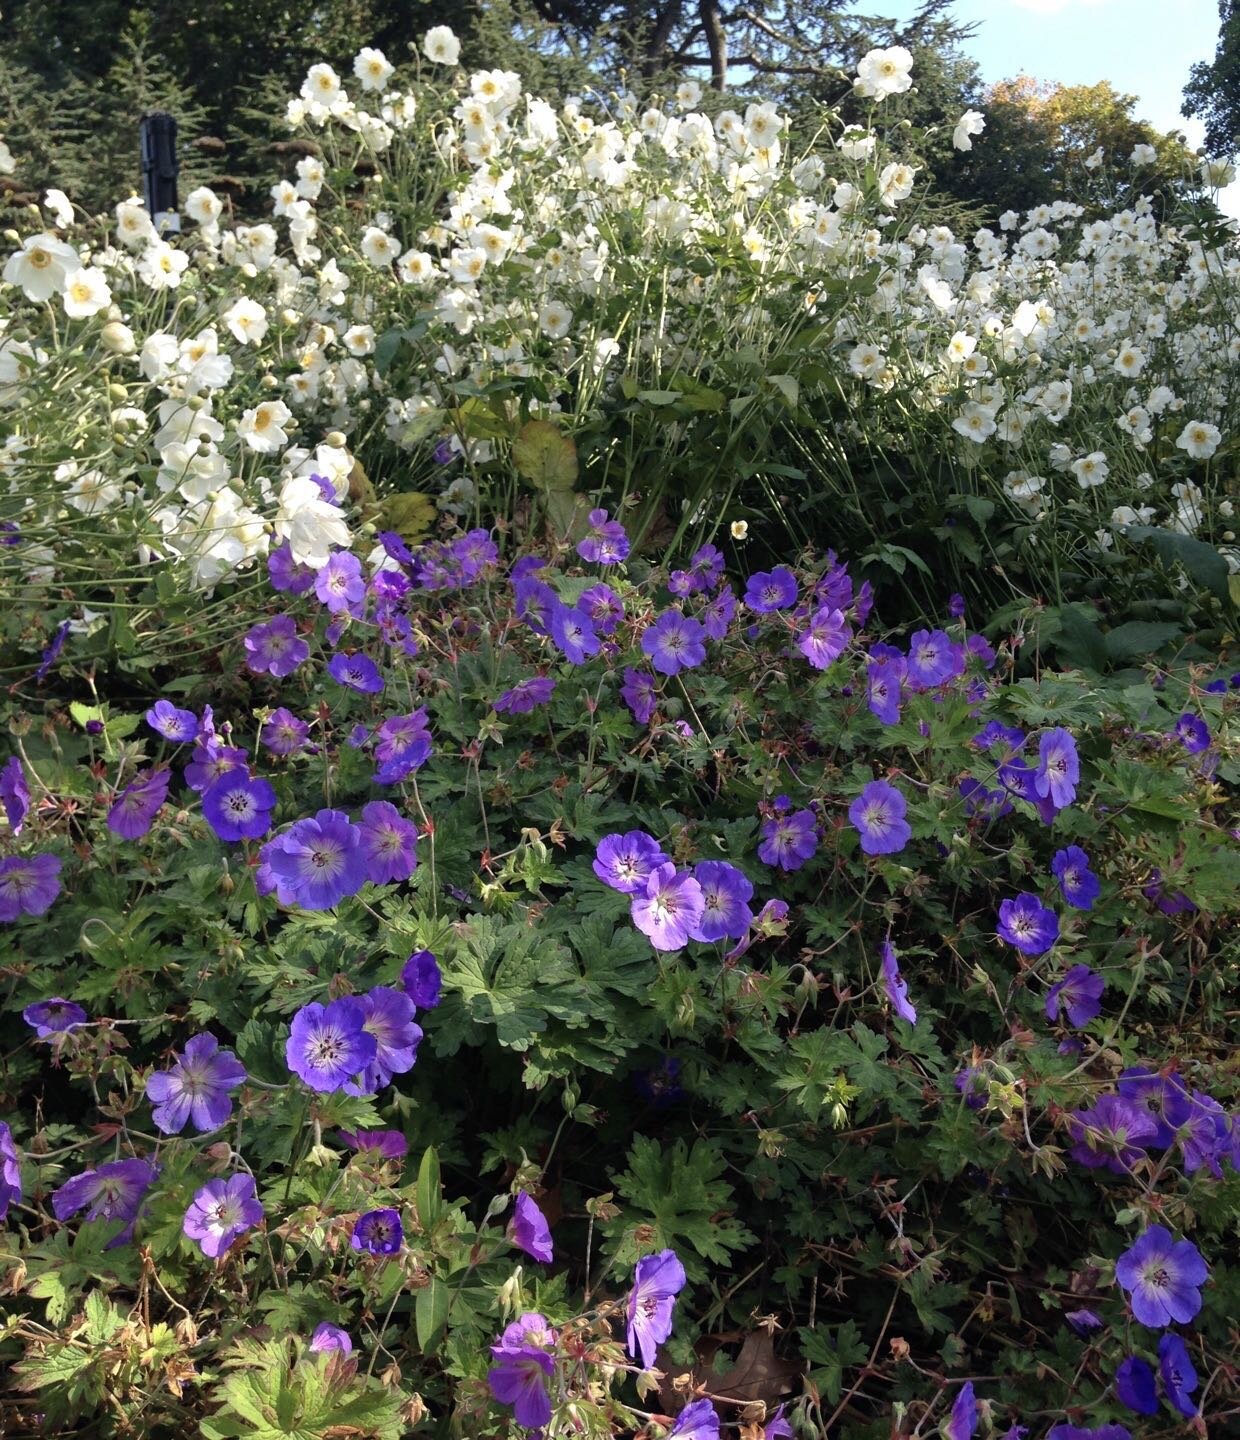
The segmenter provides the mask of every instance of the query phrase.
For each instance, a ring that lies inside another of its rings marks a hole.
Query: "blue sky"
[[[976,23],[976,32],[961,48],[978,61],[984,82],[991,83],[1023,73],[1044,81],[1091,85],[1105,78],[1119,91],[1139,97],[1135,113],[1161,130],[1180,129],[1195,148],[1202,143],[1202,126],[1179,115],[1181,93],[1192,63],[1214,58],[1219,20],[1217,0],[956,0],[951,11],[960,23]],[[916,0],[869,0],[856,6],[860,12],[885,13],[903,20],[917,9]],[[1225,209],[1240,215],[1240,187],[1232,187]]]

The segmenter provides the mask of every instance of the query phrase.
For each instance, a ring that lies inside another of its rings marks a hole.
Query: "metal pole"
[[[145,204],[158,233],[180,232],[180,217],[177,211],[177,178],[179,170],[176,141],[177,125],[175,118],[166,112],[156,111],[145,113],[140,122],[140,144]]]

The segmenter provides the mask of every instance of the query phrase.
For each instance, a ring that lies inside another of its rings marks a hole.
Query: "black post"
[[[158,232],[180,231],[180,218],[177,212],[177,178],[179,170],[176,143],[177,124],[175,118],[166,112],[154,111],[143,115],[140,124],[140,142],[145,204]]]

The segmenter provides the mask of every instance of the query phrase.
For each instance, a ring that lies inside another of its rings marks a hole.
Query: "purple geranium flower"
[[[700,590],[710,591],[718,587],[723,575],[725,558],[722,552],[712,544],[707,543],[698,549],[693,556],[690,563],[690,574]]]
[[[1165,1149],[1174,1143],[1175,1130],[1169,1119],[1169,1112],[1179,1097],[1185,1094],[1183,1084],[1173,1075],[1160,1075],[1138,1066],[1122,1070],[1117,1083],[1119,1094],[1141,1108],[1153,1120],[1155,1131],[1150,1143],[1153,1147]]]
[[[620,690],[621,697],[630,710],[636,722],[640,725],[647,725],[653,716],[657,705],[657,695],[653,679],[647,673],[626,667],[624,674],[624,682]]]
[[[1068,1130],[1073,1143],[1069,1152],[1074,1160],[1089,1169],[1103,1168],[1120,1175],[1128,1175],[1144,1153],[1144,1148],[1154,1142],[1156,1131],[1155,1123],[1142,1108],[1119,1095],[1101,1093],[1090,1107],[1069,1113]]]
[[[781,1403],[764,1427],[762,1440],[795,1440],[795,1435],[790,1423],[785,1417],[785,1404]]]
[[[27,1024],[34,1028],[38,1039],[46,1039],[53,1035],[63,1033],[88,1022],[88,1015],[85,1009],[76,1003],[60,997],[54,997],[30,1005],[23,1010],[23,1018]]]
[[[533,676],[522,680],[502,693],[492,703],[492,708],[501,713],[524,714],[532,712],[536,707],[548,703],[557,683],[551,677]]]
[[[247,773],[248,757],[244,748],[226,746],[213,732],[207,733],[204,728],[193,750],[190,763],[185,767],[184,778],[189,787],[200,794],[225,777],[230,775]]]
[[[605,584],[597,584],[584,591],[578,599],[577,606],[591,621],[598,635],[609,636],[613,634],[624,617],[624,605],[611,587]]]
[[[1072,734],[1065,729],[1056,728],[1043,733],[1039,742],[1039,763],[1035,773],[1034,789],[1039,797],[1049,800],[1056,810],[1063,809],[1072,803],[1076,795],[1076,785],[1080,774],[1078,753]]]
[[[824,607],[814,613],[806,630],[798,636],[797,647],[814,668],[822,670],[830,666],[844,651],[851,637],[851,630],[842,612],[837,609],[829,609]]]
[[[270,552],[267,560],[268,572],[273,588],[282,592],[298,595],[308,592],[315,585],[316,573],[313,568],[300,564],[293,559],[289,542],[285,541],[276,549]]]
[[[1168,1331],[1160,1337],[1158,1348],[1159,1368],[1165,1394],[1174,1409],[1187,1418],[1192,1418],[1198,1414],[1199,1407],[1191,1398],[1191,1392],[1198,1386],[1198,1378],[1184,1340],[1177,1334]]]
[[[212,1034],[200,1034],[190,1039],[170,1070],[154,1072],[147,1081],[146,1094],[154,1105],[153,1120],[159,1131],[168,1134],[178,1134],[189,1120],[198,1132],[210,1131],[224,1124],[233,1112],[230,1092],[247,1079],[247,1072],[231,1051],[220,1051],[218,1041]]]
[[[145,835],[150,829],[155,816],[166,800],[172,773],[166,769],[143,772],[116,797],[109,811],[106,822],[109,829],[122,838],[132,840]]]
[[[720,1440],[720,1422],[718,1414],[710,1400],[704,1398],[688,1404],[681,1412],[672,1428],[667,1434],[666,1440]]]
[[[315,1002],[305,1005],[294,1015],[286,1047],[286,1064],[312,1089],[323,1094],[340,1090],[374,1061],[378,1047],[375,1035],[363,1029],[367,1016],[366,1007],[358,997],[346,995],[325,1005]]]
[[[260,838],[270,830],[271,812],[276,803],[276,794],[269,782],[261,778],[250,778],[242,773],[234,773],[214,783],[202,794],[202,812],[219,840],[230,842]]]
[[[998,930],[999,937],[1024,953],[1036,955],[1043,953],[1056,942],[1059,932],[1059,922],[1055,912],[1043,906],[1037,896],[1028,892],[1023,892],[1014,899],[1005,900],[1000,904]]]
[[[629,1355],[635,1357],[640,1353],[644,1369],[651,1369],[656,1361],[658,1346],[666,1341],[671,1334],[676,1297],[688,1282],[683,1266],[673,1250],[666,1249],[644,1257],[637,1263],[634,1284],[627,1301],[626,1345]]]
[[[427,712],[424,706],[409,714],[393,716],[384,720],[375,731],[375,759],[380,763],[374,779],[381,784],[396,784],[421,767],[430,756],[433,742],[428,726]]]
[[[352,1095],[369,1095],[386,1086],[395,1074],[404,1074],[413,1068],[424,1032],[414,1021],[414,1003],[406,992],[387,987],[375,987],[359,998],[364,1012],[362,1032],[374,1038],[375,1054],[364,1068],[359,1080],[346,1082],[342,1089]]]
[[[314,1330],[308,1349],[313,1353],[338,1353],[344,1356],[351,1355],[353,1346],[351,1338],[345,1330],[329,1322],[323,1321]]]
[[[433,1009],[439,1004],[442,984],[442,976],[434,954],[424,949],[411,954],[403,966],[401,974],[401,984],[419,1011]]]
[[[1192,1174],[1205,1166],[1217,1178],[1221,1178],[1221,1160],[1228,1150],[1231,1138],[1229,1117],[1224,1109],[1212,1097],[1197,1090],[1189,1092],[1178,1084],[1168,1096],[1165,1112],[1166,1121],[1172,1129],[1182,1154],[1185,1173]]]
[[[366,587],[360,561],[351,552],[343,551],[332,554],[327,561],[316,573],[314,587],[316,596],[332,614],[349,613],[358,616],[365,601]]]
[[[375,884],[397,883],[408,879],[416,868],[417,826],[402,817],[394,805],[385,801],[373,801],[364,806],[359,824],[361,844],[368,879]]]
[[[1211,738],[1208,726],[1202,718],[1187,711],[1179,717],[1174,728],[1174,735],[1182,744],[1189,754],[1198,754],[1209,748]]]
[[[553,1416],[548,1381],[554,1373],[554,1353],[558,1336],[542,1314],[530,1312],[521,1316],[505,1328],[499,1341],[490,1348],[496,1363],[488,1372],[488,1383],[496,1400],[512,1407],[517,1424],[529,1429],[541,1429]]]
[[[257,1198],[254,1177],[247,1173],[238,1173],[226,1179],[213,1179],[198,1190],[184,1217],[182,1229],[187,1238],[197,1241],[206,1257],[217,1258],[224,1254],[241,1235],[262,1221],[264,1212]]]
[[[363,653],[348,654],[335,654],[327,664],[328,673],[341,686],[363,693],[380,693],[384,688],[384,682],[374,661]]]
[[[1196,1246],[1189,1240],[1176,1241],[1170,1231],[1159,1224],[1147,1228],[1116,1262],[1116,1279],[1127,1295],[1132,1312],[1137,1321],[1152,1328],[1165,1328],[1174,1322],[1186,1324],[1195,1318],[1201,1307],[1200,1286],[1208,1279],[1209,1270]]]
[[[905,676],[910,690],[923,691],[935,688],[962,674],[964,669],[964,650],[944,631],[936,629],[932,631],[920,630],[914,633],[910,640]]]
[[[655,670],[664,675],[673,676],[702,664],[706,656],[703,640],[704,631],[700,622],[676,609],[665,610],[641,635],[641,647]]]
[[[36,917],[46,913],[61,891],[60,879],[61,863],[59,857],[46,853],[26,857],[10,856],[0,861],[0,922],[8,923],[16,920],[23,914]]]
[[[693,873],[703,895],[703,908],[701,920],[691,933],[691,939],[706,942],[718,941],[725,938],[739,939],[746,935],[754,915],[748,903],[753,894],[753,885],[739,869],[730,863],[721,861],[703,861],[698,864]]]
[[[634,893],[631,905],[631,916],[636,927],[649,938],[655,949],[668,951],[680,949],[700,926],[704,909],[704,898],[698,882],[687,872],[678,872],[673,863],[657,864],[647,878],[644,893]]]
[[[179,709],[166,699],[160,699],[145,714],[146,723],[158,734],[173,743],[188,743],[197,737],[199,729],[198,719],[192,711]]]
[[[630,554],[631,544],[622,523],[608,518],[608,512],[602,508],[590,510],[588,518],[592,533],[577,544],[577,554],[588,563],[611,565],[622,562]]]
[[[124,1221],[123,1228],[105,1248],[111,1249],[129,1242],[146,1192],[158,1174],[158,1166],[142,1159],[127,1159],[103,1164],[72,1178],[52,1193],[52,1204],[55,1217],[62,1223],[79,1210],[86,1209],[85,1221]]]
[[[779,566],[769,572],[757,572],[750,576],[746,586],[744,603],[757,614],[766,614],[785,609],[795,604],[800,589],[791,570],[785,566]]]
[[[790,814],[773,816],[764,821],[760,829],[761,840],[757,853],[763,862],[786,871],[797,871],[815,854],[817,847],[817,818],[812,810],[804,809]]]
[[[11,757],[0,771],[0,803],[3,807],[13,836],[20,836],[31,798],[21,761],[16,755]]]
[[[408,1141],[400,1131],[372,1129],[368,1130],[340,1131],[340,1138],[352,1149],[360,1155],[376,1160],[402,1159],[408,1154]]]
[[[1046,1015],[1052,1021],[1059,1021],[1061,1009],[1069,1022],[1080,1029],[1101,1012],[1101,997],[1105,989],[1105,980],[1086,965],[1080,964],[1070,968],[1067,973],[1048,990],[1046,1000]]]
[[[569,662],[574,665],[581,665],[588,658],[598,653],[601,643],[589,617],[584,611],[557,603],[550,612],[548,628],[551,639]]]
[[[561,603],[555,590],[547,584],[530,576],[517,577],[515,566],[511,578],[517,616],[536,634],[546,636],[551,615],[555,607]]]
[[[253,625],[243,638],[247,667],[254,673],[283,678],[292,674],[309,657],[309,643],[297,635],[295,622],[287,615],[278,615],[267,621]]]
[[[283,706],[271,712],[263,723],[260,732],[260,742],[272,755],[285,756],[298,752],[305,748],[309,734],[309,725]]]
[[[1138,1414],[1153,1415],[1158,1412],[1159,1405],[1154,1371],[1144,1359],[1134,1355],[1126,1357],[1117,1368],[1115,1379],[1116,1397],[1128,1408]]]
[[[667,863],[669,859],[655,839],[642,831],[636,830],[621,834],[612,834],[604,837],[598,844],[593,865],[594,874],[605,884],[622,893],[633,895],[644,894],[648,878],[656,867]]]
[[[917,1010],[907,998],[907,984],[899,972],[897,952],[889,940],[885,940],[881,948],[882,970],[884,985],[889,1000],[898,1015],[910,1024],[915,1024],[917,1020]]]
[[[958,1391],[944,1431],[946,1440],[969,1440],[976,1430],[978,1422],[978,1408],[972,1382],[967,1380]]]
[[[1093,1428],[1079,1427],[1066,1422],[1061,1422],[1051,1428],[1045,1440],[1132,1440],[1130,1432],[1122,1425],[1113,1423]]]
[[[367,878],[366,858],[360,829],[344,813],[327,809],[318,811],[315,817],[297,821],[287,832],[263,846],[261,857],[269,868],[281,904],[298,904],[309,910],[330,909],[345,897],[356,893]]]
[[[897,724],[900,718],[902,681],[906,671],[906,662],[902,656],[894,655],[871,660],[867,668],[867,704],[870,711],[885,725]]]
[[[57,660],[62,650],[71,625],[71,621],[67,619],[60,622],[48,645],[41,653],[41,661],[35,672],[35,683],[41,683]]]
[[[849,819],[860,835],[860,845],[863,852],[872,855],[894,854],[903,850],[911,837],[911,829],[905,818],[907,803],[902,793],[886,781],[876,780],[867,784],[850,805]]]
[[[20,1159],[13,1140],[11,1130],[7,1123],[0,1122],[0,1222],[6,1218],[11,1203],[20,1202],[23,1194],[20,1167]]]
[[[700,618],[705,634],[713,640],[721,640],[725,638],[729,627],[736,614],[737,600],[731,585],[724,585],[703,609]]]
[[[1098,877],[1089,869],[1089,857],[1081,847],[1073,845],[1059,850],[1052,859],[1051,870],[1058,880],[1061,893],[1065,901],[1075,908],[1089,911],[1102,891]]]
[[[513,1217],[508,1234],[512,1243],[541,1263],[548,1264],[554,1260],[554,1247],[548,1224],[543,1213],[533,1199],[523,1191],[517,1196]]]
[[[1080,1309],[1072,1311],[1065,1312],[1064,1319],[1075,1334],[1082,1338],[1087,1337],[1103,1327],[1103,1321],[1094,1311],[1087,1309]]]
[[[351,1249],[377,1255],[390,1255],[398,1253],[403,1241],[403,1229],[399,1211],[389,1208],[379,1208],[360,1215],[354,1226],[350,1239]]]

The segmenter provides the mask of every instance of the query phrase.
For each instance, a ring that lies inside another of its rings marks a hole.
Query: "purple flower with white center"
[[[542,1314],[530,1312],[521,1316],[505,1328],[498,1343],[491,1346],[491,1355],[497,1363],[488,1371],[487,1379],[493,1395],[498,1402],[512,1407],[517,1424],[529,1429],[539,1430],[550,1422],[552,1415],[549,1382],[554,1373],[554,1353],[558,1336]]]
[[[773,816],[764,820],[760,830],[761,841],[756,852],[764,863],[786,871],[797,871],[815,854],[817,847],[817,818],[811,809],[803,809],[790,814]]]
[[[634,894],[631,904],[631,915],[633,922],[658,950],[670,951],[682,948],[701,923],[704,907],[702,891],[696,880],[688,872],[678,872],[674,864],[669,862],[656,866],[647,878],[645,892]]]
[[[1035,791],[1039,797],[1049,800],[1056,810],[1063,809],[1072,803],[1076,795],[1076,784],[1079,779],[1079,759],[1074,739],[1066,729],[1056,728],[1043,733],[1039,742],[1039,762],[1035,775]]]
[[[342,1328],[325,1321],[319,1324],[314,1331],[308,1349],[313,1353],[337,1353],[343,1356],[351,1355],[353,1348],[351,1338]]]
[[[262,1205],[257,1199],[254,1177],[247,1173],[238,1173],[226,1179],[213,1179],[197,1191],[184,1217],[182,1229],[187,1238],[197,1241],[204,1255],[214,1259],[224,1254],[239,1237],[261,1222],[264,1214]]]
[[[384,682],[376,664],[370,657],[362,653],[333,655],[327,666],[328,673],[339,685],[363,693],[380,693],[384,688]]]
[[[351,1248],[357,1251],[364,1251],[374,1255],[392,1255],[398,1253],[403,1241],[403,1229],[399,1211],[389,1208],[379,1208],[360,1215],[354,1226],[350,1239]]]
[[[906,662],[901,656],[889,656],[871,660],[867,668],[867,707],[885,726],[900,723],[902,681],[906,670]]]
[[[180,709],[167,700],[161,698],[145,714],[146,722],[157,734],[173,743],[187,743],[196,739],[199,731],[199,721],[192,711]]]
[[[1055,912],[1043,906],[1037,896],[1028,892],[1023,892],[1016,897],[1002,902],[999,911],[998,933],[1001,938],[1025,954],[1040,955],[1056,942],[1059,932],[1058,917]]]
[[[1102,1010],[1101,998],[1105,988],[1105,980],[1086,965],[1080,964],[1071,967],[1062,978],[1053,984],[1046,994],[1046,1017],[1053,1022],[1058,1021],[1062,1010],[1067,1021],[1077,1028],[1081,1028],[1095,1018]]]
[[[1181,1152],[1185,1173],[1190,1174],[1207,1167],[1215,1177],[1221,1179],[1221,1159],[1227,1151],[1230,1139],[1230,1126],[1228,1114],[1211,1096],[1199,1091],[1188,1092],[1178,1085],[1168,1098],[1165,1113],[1167,1123],[1172,1129]]]
[[[146,1096],[154,1104],[153,1119],[156,1127],[165,1134],[179,1134],[189,1121],[198,1132],[212,1131],[227,1122],[232,1112],[231,1091],[247,1079],[247,1072],[232,1052],[219,1049],[218,1040],[211,1034],[200,1034],[190,1039],[170,1070],[154,1072],[147,1081]]]
[[[492,708],[499,713],[524,714],[530,713],[539,706],[548,703],[555,689],[556,681],[550,677],[534,676],[522,680],[504,692],[492,702]]]
[[[424,1032],[414,1021],[414,1003],[406,992],[387,987],[376,987],[360,997],[364,1015],[362,1027],[364,1034],[374,1037],[375,1053],[356,1082],[351,1080],[342,1087],[346,1093],[359,1096],[374,1094],[389,1083],[394,1075],[408,1073],[416,1062],[418,1048]]]
[[[252,626],[243,638],[248,670],[256,674],[269,674],[274,677],[284,678],[290,675],[308,658],[310,651],[309,643],[298,636],[295,623],[290,616],[281,614]]]
[[[669,859],[654,838],[642,831],[635,830],[622,834],[606,835],[598,844],[592,868],[597,877],[605,884],[622,893],[633,895],[644,894],[647,881],[656,867],[667,863]]]
[[[550,613],[548,626],[551,639],[569,662],[574,665],[581,665],[588,658],[598,653],[601,643],[587,614],[583,611],[557,603]]]
[[[8,1124],[0,1121],[0,1222],[6,1218],[11,1203],[19,1203],[23,1195],[19,1157]]]
[[[345,995],[325,1005],[315,1002],[305,1005],[294,1014],[286,1047],[286,1064],[312,1089],[322,1094],[341,1090],[374,1061],[378,1047],[375,1035],[363,1029],[368,1013],[361,998]]]
[[[791,570],[785,566],[778,566],[770,572],[755,572],[747,582],[744,597],[745,605],[757,614],[767,614],[786,609],[795,604],[799,593],[799,587]]]
[[[75,1002],[59,997],[54,997],[28,1006],[23,1010],[23,1020],[35,1030],[37,1039],[47,1039],[54,1035],[60,1034],[87,1023],[89,1018],[85,1009]]]
[[[851,630],[841,610],[823,608],[816,611],[810,620],[808,628],[798,638],[796,646],[814,668],[822,670],[828,668],[844,651],[851,637]]]
[[[630,554],[631,544],[622,523],[608,518],[608,512],[604,509],[594,509],[589,512],[590,534],[576,545],[577,554],[588,563],[611,565],[622,562]]]
[[[881,949],[882,972],[884,985],[889,1000],[898,1016],[911,1025],[915,1025],[917,1020],[917,1011],[908,998],[907,983],[900,974],[896,950],[889,940],[884,940]]]
[[[389,717],[382,722],[375,732],[375,759],[380,763],[375,778],[378,783],[387,784],[397,783],[420,768],[430,756],[432,748],[432,738],[427,727],[427,710],[423,707],[409,714]]]
[[[143,772],[116,797],[109,811],[106,822],[109,829],[122,838],[132,840],[145,835],[152,826],[155,816],[166,800],[172,773],[166,769]]]
[[[1115,1389],[1117,1398],[1128,1408],[1136,1413],[1149,1416],[1157,1413],[1159,1408],[1154,1371],[1144,1359],[1134,1355],[1125,1358],[1117,1369],[1115,1377]]]
[[[315,586],[316,574],[314,569],[296,562],[293,558],[289,542],[285,541],[268,555],[267,564],[269,577],[274,590],[295,595],[305,594]]]
[[[627,1301],[626,1347],[629,1355],[636,1358],[640,1352],[643,1368],[650,1369],[656,1364],[658,1347],[670,1337],[673,1325],[673,1314],[676,1298],[686,1285],[687,1279],[683,1266],[673,1250],[667,1249],[644,1257],[637,1263],[634,1284]]]
[[[682,1410],[671,1430],[667,1434],[666,1440],[720,1440],[720,1422],[718,1414],[710,1400],[703,1398],[688,1405]]]
[[[0,803],[3,807],[10,829],[15,837],[20,835],[31,798],[21,761],[17,756],[12,756],[0,771]]]
[[[590,620],[597,634],[611,637],[624,617],[624,608],[622,602],[609,585],[599,584],[586,589],[578,599],[577,606]]]
[[[958,1391],[944,1431],[945,1440],[969,1440],[975,1432],[978,1424],[978,1408],[972,1382],[967,1380]]]
[[[71,622],[67,619],[60,622],[47,647],[42,651],[40,664],[36,669],[34,677],[36,683],[41,683],[53,666],[59,657],[70,629]]]
[[[624,682],[620,689],[620,695],[630,710],[636,722],[640,725],[648,725],[655,712],[658,698],[653,678],[644,672],[626,667],[624,674]]]
[[[692,939],[704,942],[713,942],[727,938],[739,939],[747,934],[753,919],[753,913],[748,903],[753,894],[753,885],[745,874],[731,863],[720,861],[703,861],[696,866],[693,875],[703,894],[702,918],[690,934]]]
[[[341,1131],[340,1138],[360,1156],[377,1161],[401,1159],[408,1154],[408,1141],[400,1131],[373,1129],[371,1130]]]
[[[1094,902],[1102,892],[1098,877],[1089,869],[1089,858],[1085,851],[1078,846],[1072,845],[1059,850],[1054,856],[1051,863],[1051,871],[1057,878],[1062,896],[1069,905],[1082,910],[1091,910]]]
[[[795,1435],[791,1425],[785,1417],[785,1404],[781,1403],[765,1426],[763,1432],[763,1440],[795,1440]]]
[[[910,639],[905,678],[910,689],[916,691],[930,690],[948,682],[964,672],[964,649],[950,638],[946,632],[937,629],[932,631],[918,630]]]
[[[683,599],[697,592],[699,587],[697,581],[688,571],[681,569],[675,569],[670,572],[667,584],[669,592],[677,599]]]
[[[435,1008],[440,1002],[442,983],[442,975],[435,956],[431,951],[423,949],[412,953],[403,966],[400,979],[402,986],[413,1002],[417,1010],[427,1010]]]
[[[1187,1418],[1198,1415],[1199,1407],[1191,1398],[1191,1392],[1197,1388],[1198,1378],[1185,1342],[1177,1333],[1169,1332],[1161,1335],[1158,1346],[1159,1368],[1166,1397],[1174,1409]]]
[[[486,529],[479,528],[470,531],[452,541],[451,548],[453,556],[460,566],[462,583],[471,583],[485,571],[498,563],[498,547]]]
[[[700,622],[676,609],[668,609],[643,631],[641,638],[641,648],[655,670],[664,675],[673,676],[702,664],[706,657],[703,628]]]
[[[243,748],[226,746],[221,739],[212,733],[200,737],[193,750],[190,763],[185,767],[184,778],[189,787],[200,794],[225,777],[232,775],[246,775],[248,765],[248,754]]]
[[[202,810],[204,816],[219,839],[228,842],[259,838],[268,833],[271,823],[271,813],[276,803],[276,794],[269,782],[261,778],[250,778],[243,774],[234,774],[216,782],[202,794]]]
[[[298,904],[309,910],[329,909],[359,890],[367,877],[367,863],[360,829],[342,812],[325,809],[317,812],[316,816],[298,821],[286,832],[263,847],[261,857],[270,868],[280,903],[287,905]]]
[[[1099,1094],[1092,1106],[1070,1113],[1068,1117],[1068,1132],[1073,1142],[1069,1154],[1080,1164],[1089,1169],[1104,1169],[1122,1176],[1131,1174],[1133,1166],[1144,1156],[1145,1147],[1155,1142],[1156,1126],[1144,1109],[1118,1095]]]
[[[1200,717],[1187,712],[1178,717],[1173,733],[1189,754],[1198,754],[1208,749],[1211,742],[1210,732],[1207,723]]]
[[[714,640],[721,640],[725,638],[729,627],[736,614],[737,602],[735,593],[730,585],[724,585],[702,610],[700,619],[705,635]]]
[[[124,1222],[122,1230],[104,1248],[111,1249],[129,1242],[146,1193],[158,1174],[158,1167],[140,1158],[106,1163],[72,1178],[52,1193],[52,1207],[57,1220],[64,1222],[80,1210],[86,1209],[84,1220],[88,1222],[99,1220]]]
[[[902,792],[884,780],[876,780],[867,784],[850,805],[849,819],[860,835],[860,845],[863,852],[870,855],[881,855],[898,853],[904,849],[911,837],[911,828],[905,819],[907,804]]]
[[[346,550],[331,555],[327,561],[316,573],[314,588],[316,596],[333,616],[345,612],[359,617],[364,605],[366,590],[361,564],[355,555]]]
[[[1186,1094],[1182,1083],[1173,1075],[1162,1076],[1138,1066],[1122,1070],[1117,1083],[1118,1094],[1141,1108],[1151,1119],[1155,1127],[1154,1135],[1149,1143],[1155,1148],[1166,1149],[1175,1142],[1175,1130],[1169,1119],[1169,1115],[1177,1100]]]
[[[699,590],[711,590],[716,589],[722,578],[726,558],[717,547],[708,543],[699,548],[692,557],[690,564],[690,574],[696,583]]]
[[[550,1264],[554,1258],[554,1247],[547,1220],[535,1201],[527,1194],[523,1192],[517,1196],[513,1218],[508,1231],[508,1237],[514,1245],[541,1263]]]
[[[550,618],[556,606],[561,603],[555,590],[544,582],[531,577],[515,578],[515,566],[512,582],[516,613],[536,635],[547,635]]]
[[[359,826],[368,879],[375,884],[398,883],[408,879],[416,868],[417,827],[401,816],[395,806],[383,800],[367,803],[363,810]]]
[[[1117,1281],[1127,1296],[1132,1313],[1138,1322],[1151,1328],[1165,1328],[1173,1323],[1187,1324],[1193,1320],[1201,1308],[1200,1286],[1209,1278],[1209,1269],[1195,1245],[1187,1240],[1177,1241],[1169,1230],[1159,1224],[1147,1228],[1118,1259],[1115,1272]]]
[[[1094,1311],[1086,1309],[1080,1309],[1072,1311],[1065,1312],[1064,1319],[1075,1334],[1082,1338],[1086,1338],[1103,1327],[1103,1321]]]
[[[60,880],[61,862],[58,856],[44,853],[27,857],[11,856],[0,861],[0,922],[7,923],[17,920],[23,914],[35,917],[43,915],[55,901],[61,890]]]
[[[260,732],[260,742],[272,755],[283,756],[297,753],[306,747],[309,734],[309,725],[283,706],[271,712],[263,723]]]

